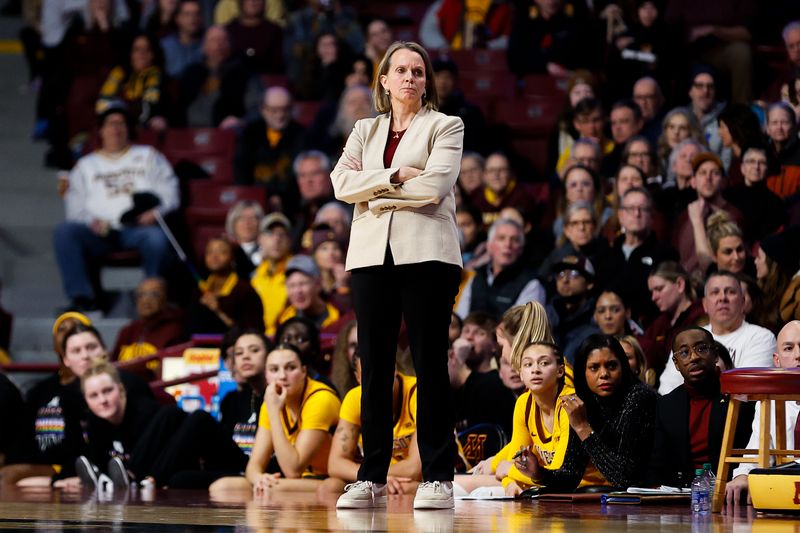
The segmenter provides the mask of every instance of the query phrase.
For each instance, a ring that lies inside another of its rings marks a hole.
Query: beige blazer
[[[390,114],[384,114],[372,119],[359,119],[348,139],[343,154],[331,174],[335,194],[338,199],[355,205],[346,265],[346,270],[383,264],[388,242],[396,265],[436,261],[462,266],[458,232],[455,215],[454,187],[459,173],[463,144],[464,125],[461,119],[430,110],[423,107],[412,120],[398,146],[389,169],[384,167],[383,158],[390,128]],[[400,185],[390,183],[390,178],[402,165],[423,169],[418,176]]]

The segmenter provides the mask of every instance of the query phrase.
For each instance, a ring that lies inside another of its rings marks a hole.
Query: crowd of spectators
[[[777,334],[795,334],[786,324],[799,319],[800,219],[798,122],[800,77],[800,9],[787,3],[780,17],[751,0],[701,2],[644,0],[617,3],[544,0],[473,3],[441,0],[428,7],[413,29],[432,54],[440,111],[463,118],[465,129],[461,172],[454,192],[465,268],[453,312],[449,366],[459,432],[488,423],[514,442],[535,445],[544,473],[496,450],[495,462],[478,465],[514,494],[529,481],[565,486],[671,481],[715,456],[721,436],[709,430],[680,459],[667,456],[676,447],[672,403],[692,401],[691,424],[709,421],[693,410],[719,396],[715,365],[772,367]],[[343,268],[353,210],[335,198],[329,174],[357,120],[376,116],[371,93],[376,66],[393,39],[393,26],[366,2],[253,0],[219,1],[213,9],[198,0],[138,2],[44,0],[22,33],[33,80],[39,87],[35,134],[51,143],[46,163],[71,170],[64,192],[67,220],[55,230],[56,257],[73,311],[94,311],[103,304],[91,262],[116,249],[139,249],[147,276],[136,292],[138,318],[122,331],[110,358],[122,361],[149,355],[192,334],[237,332],[226,355],[240,382],[236,423],[223,420],[241,449],[255,449],[242,479],[220,476],[211,489],[287,487],[269,468],[273,453],[286,478],[319,478],[330,441],[320,435],[344,420],[333,439],[351,439],[361,423],[349,393],[359,378],[348,272]],[[159,132],[181,127],[234,130],[237,142],[231,166],[236,185],[263,187],[267,202],[242,201],[231,207],[226,225],[194,259],[201,274],[191,295],[169,305],[170,285],[191,276],[178,264],[161,226],[179,211],[183,181],[156,148],[136,144],[136,131]],[[529,134],[494,119],[490,102],[472,89],[463,56],[488,51],[507,65],[483,65],[514,86],[512,102],[527,102],[524,92],[552,82],[556,90],[544,99],[554,120],[538,139],[547,149],[526,153],[516,141]],[[518,425],[555,411],[555,427],[584,442],[546,450],[517,436]],[[399,452],[390,472],[392,491],[406,491],[418,465]],[[535,313],[548,335],[532,336],[521,347],[515,334]],[[414,393],[409,368],[399,368],[396,389],[398,399],[409,403]],[[328,467],[352,477],[355,449],[351,446]],[[635,422],[649,438],[629,435],[630,402],[642,403]],[[619,379],[609,393],[591,374],[604,370]],[[312,120],[299,121],[298,102],[317,102]],[[239,367],[246,338],[261,359]],[[340,337],[333,354],[320,349],[320,337]],[[395,446],[413,449],[408,432],[398,432]],[[342,415],[319,398],[344,398]],[[616,456],[634,447],[638,454],[614,465]],[[536,369],[557,369],[532,385]],[[304,404],[309,391],[319,391],[312,408]],[[85,120],[87,101],[99,128]],[[475,465],[464,440],[463,463]],[[102,368],[117,387],[126,380]],[[301,411],[309,427],[297,428]]]

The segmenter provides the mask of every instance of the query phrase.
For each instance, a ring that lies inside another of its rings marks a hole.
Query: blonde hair
[[[235,226],[239,218],[242,217],[246,209],[253,209],[259,221],[259,227],[261,221],[264,216],[264,209],[257,201],[251,200],[242,200],[235,204],[228,212],[226,216],[225,227],[226,234],[233,240],[238,242],[237,237],[235,234]]]
[[[537,302],[532,301],[523,305],[513,307],[504,314],[501,321],[504,335],[511,345],[511,367],[518,371],[521,366],[522,354],[527,346],[534,343],[544,343],[555,345],[555,341],[551,331],[545,308]]]
[[[432,63],[426,50],[416,42],[395,41],[387,50],[378,67],[378,71],[373,86],[373,101],[375,109],[381,113],[386,113],[391,111],[391,101],[387,91],[383,87],[380,82],[380,77],[388,74],[392,55],[397,51],[401,49],[409,50],[420,55],[423,60],[425,67],[426,84],[425,93],[422,98],[424,106],[430,110],[438,110],[439,103],[439,99],[434,80],[434,73]]]
[[[721,239],[733,236],[738,237],[743,240],[743,234],[741,229],[738,224],[734,221],[726,211],[718,210],[708,218],[706,225],[706,231],[713,254],[717,253]]]
[[[105,374],[109,376],[121,389],[123,392],[125,389],[123,384],[122,384],[119,372],[114,365],[106,361],[97,361],[91,365],[81,377],[80,384],[81,392],[85,393],[85,384],[89,378]]]
[[[620,335],[622,336],[617,336],[618,342],[627,344],[633,349],[634,355],[638,365],[638,373],[635,374],[639,379],[641,381],[647,385],[651,386],[655,386],[655,371],[648,367],[646,358],[642,346],[634,335]]]

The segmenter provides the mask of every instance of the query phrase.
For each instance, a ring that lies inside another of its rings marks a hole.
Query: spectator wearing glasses
[[[798,140],[795,111],[788,103],[778,102],[770,106],[767,113],[766,131],[768,139],[769,153],[771,157],[771,163],[768,175],[767,186],[782,199],[795,193],[800,185],[800,144]]]
[[[731,159],[726,169],[728,176],[728,181],[732,186],[743,182],[743,177],[740,169],[744,150],[750,146],[758,145],[762,143],[763,132],[758,118],[748,105],[738,104],[730,104],[720,114],[718,120],[718,127],[723,147],[731,150]]]
[[[508,219],[499,219],[490,228],[487,243],[489,262],[478,269],[463,288],[455,312],[463,319],[473,311],[483,311],[494,317],[499,317],[512,306],[524,304],[529,301],[543,302],[546,297],[545,290],[534,271],[527,266],[523,252],[525,244],[524,230],[516,221]]]
[[[591,204],[579,201],[570,205],[565,212],[563,234],[558,242],[559,246],[544,260],[539,269],[539,276],[543,279],[548,279],[553,273],[553,266],[557,264],[565,257],[572,255],[581,254],[587,257],[594,265],[598,265],[598,275],[603,276],[608,272],[606,268],[611,251],[607,240],[597,235],[596,217]]]
[[[265,185],[273,207],[280,207],[292,203],[288,193],[292,189],[294,176],[292,165],[295,156],[300,153],[304,142],[304,129],[292,119],[293,102],[291,94],[285,88],[276,86],[266,89],[261,107],[261,114],[258,119],[244,126],[238,142],[234,166],[236,182],[243,185],[260,184]]]
[[[657,398],[655,441],[647,474],[648,484],[686,487],[692,482],[694,469],[702,467],[704,463],[711,463],[716,470],[728,407],[728,397],[720,393],[719,373],[717,367],[718,354],[715,348],[713,335],[707,330],[696,326],[687,326],[675,336],[672,346],[672,360],[680,373],[681,384],[667,395]],[[749,425],[753,416],[753,403],[744,402],[737,423],[734,447],[741,448],[747,442]]]
[[[557,238],[562,234],[564,221],[563,216],[569,206],[576,202],[586,202],[592,204],[595,216],[598,222],[598,227],[603,227],[614,214],[613,209],[607,205],[605,196],[603,194],[601,176],[590,169],[581,165],[576,165],[569,168],[564,175],[563,190],[557,205],[557,216],[552,226],[554,236]]]
[[[183,313],[181,309],[169,304],[167,300],[167,284],[163,278],[146,278],[139,283],[135,293],[137,318],[120,330],[111,358],[114,361],[127,361],[152,355],[156,353],[161,349],[176,344],[184,339]],[[148,368],[157,369],[159,365],[157,361],[148,364]]]
[[[476,152],[465,151],[462,156],[460,171],[458,178],[458,184],[465,195],[470,195],[476,190],[482,187],[482,182],[484,170],[486,162],[485,158]]]
[[[692,74],[688,93],[690,100],[689,108],[699,122],[702,135],[711,152],[717,154],[725,164],[726,169],[730,163],[731,151],[723,147],[719,131],[718,117],[725,108],[725,102],[717,101],[715,73],[709,67],[702,65],[697,65]]]
[[[664,181],[659,162],[652,144],[644,135],[638,135],[629,139],[622,152],[622,157],[621,164],[633,165],[640,169],[644,174],[646,178],[646,185],[652,185],[658,189]]]
[[[611,270],[616,274],[616,279],[621,281],[628,287],[632,316],[635,321],[646,326],[655,316],[657,312],[652,303],[647,285],[647,279],[653,267],[666,260],[675,260],[678,256],[674,249],[659,240],[653,230],[652,219],[653,204],[651,195],[646,189],[634,187],[625,192],[621,199],[617,212],[622,232],[613,244],[613,258],[616,267]]]
[[[579,164],[591,169],[599,173],[602,167],[604,154],[596,140],[585,138],[579,138],[574,144],[571,150],[570,167],[574,164]]]
[[[642,134],[648,139],[651,144],[655,145],[662,131],[663,109],[665,99],[659,83],[652,77],[647,76],[641,78],[634,83],[632,93],[632,99],[638,105],[641,110],[644,123]]]
[[[601,332],[593,320],[595,301],[592,295],[595,278],[595,269],[591,262],[585,257],[580,255],[570,255],[562,259],[552,270],[555,280],[556,293],[546,307],[547,314],[552,330],[553,335],[559,346],[564,346],[564,356],[571,365],[576,352],[581,343],[590,335]]]
[[[746,243],[753,243],[773,233],[787,223],[786,209],[781,198],[768,188],[766,177],[768,172],[769,160],[767,149],[761,146],[752,146],[744,149],[742,153],[741,164],[741,173],[743,177],[743,183],[729,187],[723,191],[723,197],[740,211],[748,223],[744,228],[744,239]]]
[[[320,329],[324,328],[340,319],[340,311],[332,304],[325,301],[322,296],[321,273],[313,259],[306,255],[298,255],[291,258],[287,264],[285,272],[286,280],[287,301],[288,305],[281,315],[279,320],[281,324],[296,316],[307,318],[311,321]]]
[[[501,211],[508,206],[518,208],[532,206],[535,202],[526,184],[518,181],[508,157],[500,152],[495,152],[487,157],[483,173],[483,185],[472,192],[470,199],[473,206],[483,213],[483,222],[485,227],[489,227],[500,218]]]
[[[327,385],[334,388],[327,375],[330,373],[331,357],[328,353],[323,354],[320,342],[320,332],[315,323],[304,317],[295,316],[283,322],[276,332],[275,339],[276,344],[292,345],[297,348],[301,355],[307,362],[310,377]]]
[[[748,323],[745,319],[745,300],[743,290],[739,280],[733,273],[722,271],[711,274],[706,281],[703,305],[709,317],[709,325],[705,327],[710,331],[714,338],[727,348],[735,367],[772,367],[772,354],[775,350],[776,342],[775,335],[764,327]],[[673,358],[667,361],[666,367],[660,378],[659,394],[667,394],[680,385],[680,375],[676,366],[677,361]],[[678,342],[676,338],[673,348]]]
[[[588,97],[578,102],[575,106],[573,114],[573,126],[579,137],[594,140],[601,148],[603,155],[607,156],[613,151],[615,146],[613,141],[605,137],[604,129],[605,127],[605,120],[601,103],[593,97]],[[556,170],[561,176],[569,166],[572,147],[566,147],[559,155],[556,165]]]

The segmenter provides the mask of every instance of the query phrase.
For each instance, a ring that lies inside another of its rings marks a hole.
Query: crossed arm
[[[379,208],[391,203],[396,209],[421,207],[425,205],[439,203],[443,197],[450,193],[456,181],[462,152],[464,127],[462,121],[457,118],[451,118],[441,124],[429,142],[433,144],[424,169],[415,169],[411,167],[363,169],[363,153],[367,141],[357,125],[348,139],[342,156],[331,174],[336,197],[340,200],[350,203],[368,202],[370,210],[379,215]],[[383,143],[383,138],[372,141]]]

